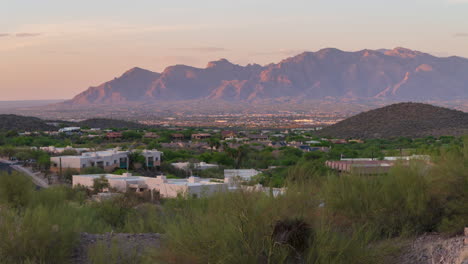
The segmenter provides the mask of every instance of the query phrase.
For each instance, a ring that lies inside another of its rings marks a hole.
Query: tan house
[[[108,181],[111,188],[115,189],[119,192],[125,192],[129,190],[140,192],[148,190],[158,192],[161,197],[172,198],[179,197],[177,196],[187,197],[191,196],[200,197],[208,196],[217,192],[221,192],[228,191],[228,185],[223,182],[217,182],[210,179],[204,179],[192,176],[186,179],[168,179],[164,176],[159,176],[155,178],[135,176],[129,173],[124,173],[123,175],[105,174],[103,175]],[[73,175],[73,186],[81,185],[90,188],[93,186],[94,180],[102,176],[98,174],[92,175]]]

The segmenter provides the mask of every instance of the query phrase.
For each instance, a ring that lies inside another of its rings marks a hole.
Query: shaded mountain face
[[[80,104],[117,103],[166,100],[219,99],[229,101],[252,101],[258,99],[271,99],[283,97],[295,97],[307,99],[321,99],[325,98],[346,99],[442,100],[463,99],[468,98],[468,59],[457,57],[440,58],[424,53],[402,48],[390,50],[364,50],[356,52],[346,52],[331,48],[313,52],[307,52],[284,60],[277,64],[262,66],[256,64],[243,66],[233,64],[224,59],[208,63],[207,68],[198,68],[182,65],[177,65],[166,68],[161,74],[138,68],[131,69],[120,77],[96,87],[91,87],[67,103]]]
[[[441,136],[451,135],[456,136],[464,135],[468,133],[468,113],[427,104],[417,103],[398,103],[362,113],[344,120],[331,126],[327,127],[320,131],[320,135],[343,138],[383,138],[406,137]]]

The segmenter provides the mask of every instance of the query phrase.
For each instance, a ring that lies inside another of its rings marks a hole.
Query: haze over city
[[[69,99],[86,89],[112,79],[129,69],[136,66],[159,72],[169,65],[184,64],[204,68],[209,61],[225,58],[234,63],[244,65],[251,63],[267,64],[276,63],[285,58],[296,55],[304,51],[315,51],[329,47],[350,51],[386,48],[405,47],[443,57],[455,55],[468,58],[468,1],[458,0],[425,0],[367,1],[270,1],[263,0],[217,1],[212,0],[195,1],[107,0],[97,1],[21,0],[15,1],[1,0],[0,5],[0,82],[1,100]]]

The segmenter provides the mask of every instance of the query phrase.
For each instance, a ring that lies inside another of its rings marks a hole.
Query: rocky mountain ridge
[[[161,74],[138,68],[133,68],[119,77],[95,87],[91,87],[64,104],[72,105],[104,104],[117,104],[133,102],[142,102],[175,101],[201,99],[251,102],[257,100],[272,99],[288,97],[308,99],[375,100],[451,100],[468,98],[468,59],[457,57],[440,58],[422,52],[401,48],[389,50],[363,50],[355,52],[347,52],[332,48],[328,48],[315,52],[305,52],[277,63],[264,66],[253,64],[242,66],[234,64],[225,59],[209,62],[205,68],[199,68],[183,65],[168,66]]]

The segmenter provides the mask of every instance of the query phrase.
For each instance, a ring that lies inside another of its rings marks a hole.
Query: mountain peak
[[[235,65],[226,59],[224,58],[223,58],[216,61],[212,61],[208,63],[206,68],[209,69],[207,68],[224,67],[228,66],[231,67]]]
[[[396,56],[404,58],[414,58],[418,56],[424,55],[424,53],[417,51],[401,47],[397,47],[392,50],[387,50],[383,53],[386,55],[391,56]]]
[[[130,69],[123,73],[122,77],[123,77],[131,75],[139,74],[144,73],[155,73],[148,70],[138,67],[134,67]]]

